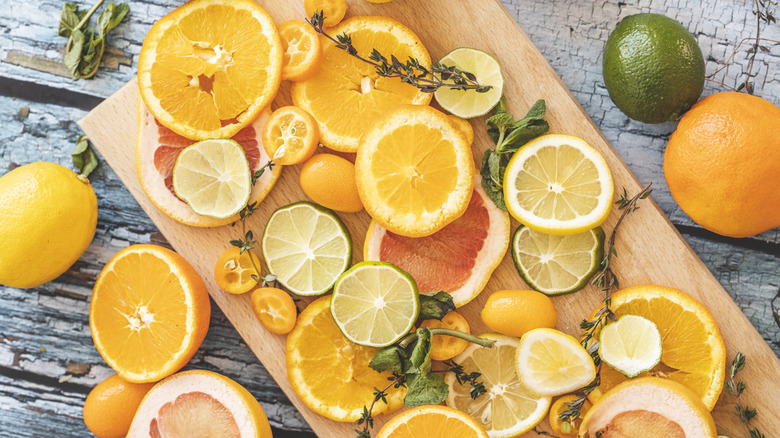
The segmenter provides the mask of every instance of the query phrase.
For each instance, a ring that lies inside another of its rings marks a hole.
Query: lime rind
[[[549,296],[563,295],[575,292],[585,287],[598,268],[603,257],[605,234],[601,226],[583,233],[566,236],[549,235],[541,233],[521,224],[516,230],[512,239],[512,256],[516,269],[525,282],[535,290]]]
[[[376,348],[382,348],[393,344],[409,333],[418,318],[419,310],[419,297],[416,283],[410,275],[393,264],[385,262],[360,262],[342,274],[333,287],[333,294],[331,300],[331,313],[337,325],[347,339],[356,344]]]
[[[173,168],[172,181],[174,191],[178,197],[187,203],[194,212],[200,215],[222,219],[234,216],[246,206],[252,192],[251,169],[244,149],[236,141],[228,139],[207,139],[184,148],[177,158]]]
[[[352,257],[352,245],[350,233],[345,225],[333,211],[313,203],[302,201],[279,208],[271,216],[266,225],[261,244],[264,258],[270,273],[277,276],[277,280],[292,293],[303,296],[313,296],[322,295],[332,288],[339,276],[349,267]]]
[[[481,94],[474,90],[459,90],[447,87],[442,87],[435,91],[434,96],[441,107],[452,114],[465,119],[482,116],[488,113],[499,101],[503,93],[504,80],[500,65],[494,57],[486,52],[477,49],[462,47],[453,50],[439,60],[442,65],[450,66],[454,65],[462,70],[470,72],[476,75],[478,82],[482,85],[489,85],[493,88]]]
[[[603,361],[621,373],[628,378],[634,378],[644,372],[652,369],[660,362],[662,355],[662,341],[660,333],[655,323],[646,318],[636,315],[623,315],[619,320],[608,325],[601,331],[599,342],[599,355]]]

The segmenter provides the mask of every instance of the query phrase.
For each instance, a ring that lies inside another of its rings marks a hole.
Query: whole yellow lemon
[[[38,162],[18,167],[0,178],[0,239],[3,249],[0,253],[0,284],[18,288],[28,288],[35,287],[54,279],[66,271],[84,252],[94,236],[97,219],[97,198],[87,178],[57,164],[45,162]]]
[[[510,336],[521,337],[525,332],[538,328],[554,328],[557,323],[558,315],[553,303],[546,295],[532,290],[502,290],[494,293],[489,297],[481,313],[482,320],[493,331]]]

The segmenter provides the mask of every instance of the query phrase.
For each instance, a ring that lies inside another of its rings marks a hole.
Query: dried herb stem
[[[737,399],[737,403],[735,408],[742,422],[746,427],[750,434],[750,438],[767,438],[760,432],[757,427],[751,427],[751,421],[758,414],[756,409],[743,405],[741,397],[746,388],[746,384],[742,380],[736,381],[734,377],[745,367],[746,361],[746,357],[739,351],[735,356],[732,362],[728,377],[725,382],[726,389],[729,394]]]

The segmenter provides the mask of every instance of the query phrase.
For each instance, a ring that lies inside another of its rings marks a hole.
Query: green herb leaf
[[[84,35],[79,29],[72,32],[72,42],[69,50],[64,57],[64,63],[70,72],[75,78],[78,73],[80,60],[81,62],[82,51],[84,47]]]
[[[487,195],[494,203],[497,207],[505,211],[507,210],[504,199],[502,181],[503,173],[501,167],[501,163],[500,156],[492,149],[487,149],[484,153],[480,169],[480,173],[482,177],[481,184]]]
[[[396,345],[391,345],[377,351],[369,364],[371,368],[378,372],[388,371],[402,374],[406,372],[410,365],[407,353],[405,350]]]
[[[549,124],[544,120],[530,120],[522,124],[516,124],[514,129],[505,137],[503,142],[497,146],[496,151],[499,154],[508,154],[516,152],[520,148],[531,140],[544,134],[549,131]]]
[[[72,33],[76,28],[81,20],[83,19],[87,12],[88,11],[79,11],[78,6],[72,3],[65,3],[62,9],[58,31],[58,35],[64,37],[70,37]]]
[[[80,135],[77,140],[77,145],[71,155],[74,166],[78,169],[78,173],[86,177],[88,177],[98,164],[97,156],[89,144],[88,139],[85,135]]]
[[[546,114],[546,101],[543,99],[539,99],[534,103],[525,116],[522,120],[517,123],[519,123],[525,120],[531,120],[535,119],[538,120],[542,120]]]
[[[411,364],[406,373],[408,390],[404,400],[404,405],[409,406],[419,406],[425,404],[438,404],[444,401],[448,394],[448,386],[440,375],[431,372],[431,334],[428,328],[421,328],[417,330],[417,341],[411,354],[410,360]]]
[[[497,112],[486,120],[486,124],[491,127],[498,130],[502,129],[509,129],[515,122],[515,121],[512,115],[506,112]]]
[[[451,295],[444,291],[436,291],[438,292],[419,293],[420,309],[418,319],[418,321],[430,319],[440,320],[448,313],[456,309]]]
[[[79,12],[77,6],[68,3],[63,8],[58,34],[65,37],[70,37],[68,49],[64,58],[64,62],[72,76],[76,79],[92,77],[96,73],[105,50],[106,36],[115,27],[129,14],[129,6],[125,3],[115,6],[114,3],[109,3],[98,16],[96,29],[82,29],[78,27],[82,20],[88,21],[88,14],[93,13],[102,2],[101,0],[90,11]]]

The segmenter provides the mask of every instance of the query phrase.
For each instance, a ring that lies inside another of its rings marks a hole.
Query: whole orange
[[[345,212],[357,212],[363,209],[363,205],[359,197],[355,177],[355,165],[351,162],[334,154],[321,153],[313,156],[306,161],[302,167],[300,174],[300,182],[304,193],[319,205],[333,210]]]
[[[501,290],[492,294],[488,299],[481,313],[482,320],[490,329],[499,333],[511,336],[520,337],[528,331],[538,328],[554,328],[558,319],[558,314],[550,298],[543,294],[532,290]]]
[[[780,125],[780,108],[762,98],[738,92],[721,92],[703,99],[693,106],[680,121],[676,130],[670,137],[664,156],[664,172],[671,194],[682,210],[693,220],[706,229],[725,236],[746,237],[780,226],[780,137],[777,132]]]
[[[83,414],[84,422],[91,432],[100,438],[120,438],[126,435],[140,403],[146,394],[155,383],[129,383],[117,375],[112,375],[94,387],[87,397],[84,405]]]

